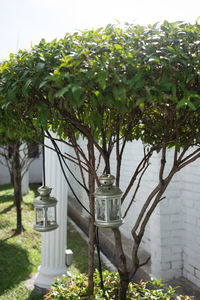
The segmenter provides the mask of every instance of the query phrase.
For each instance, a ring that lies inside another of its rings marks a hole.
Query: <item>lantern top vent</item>
[[[41,197],[48,197],[50,194],[52,190],[53,189],[47,186],[41,186],[36,190],[38,190],[38,194],[39,193]]]
[[[41,207],[51,207],[56,205],[57,201],[55,198],[50,196],[50,194],[52,190],[53,189],[47,186],[42,186],[38,188],[39,195],[36,199],[35,197],[34,203],[33,201],[34,206]]]
[[[112,175],[108,174],[104,174],[100,176],[99,179],[101,186],[97,188],[95,192],[94,191],[94,196],[96,197],[100,197],[105,199],[109,199],[111,197],[121,196],[122,192],[119,187],[113,186],[114,180],[115,182],[115,177]]]
[[[113,175],[109,174],[104,174],[100,176],[99,179],[101,185],[106,185],[106,186],[110,185],[114,185],[113,184],[115,180],[115,177]]]

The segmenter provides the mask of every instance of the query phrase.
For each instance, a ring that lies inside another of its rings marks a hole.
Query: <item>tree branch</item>
[[[128,207],[125,212],[123,218],[125,218],[128,212],[134,201],[138,190],[140,186],[141,180],[143,176],[146,171],[147,167],[148,169],[149,164],[148,164],[143,171],[140,176],[138,181],[137,186],[135,190],[134,194],[128,206]]]
[[[146,166],[147,163],[148,165],[149,160],[152,155],[154,147],[153,149],[153,146],[146,156],[142,158],[142,159],[138,165],[130,181],[128,186],[125,191],[122,197],[122,204],[124,200],[128,194],[134,183],[138,175]]]

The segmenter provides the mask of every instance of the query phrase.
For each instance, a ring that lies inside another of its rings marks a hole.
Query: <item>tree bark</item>
[[[129,279],[128,272],[122,273],[119,270],[120,282],[119,297],[118,296],[119,300],[125,300],[126,298],[127,291],[130,280]]]
[[[21,177],[20,157],[19,152],[20,146],[20,142],[16,142],[14,146],[13,157],[13,171],[14,189],[14,200],[16,208],[17,216],[17,226],[16,233],[21,233],[23,230],[22,221],[21,204],[22,200],[21,183],[22,178]]]
[[[94,199],[95,181],[94,177],[89,171],[89,201],[90,211],[91,215],[89,219],[89,236],[88,255],[88,286],[89,294],[91,295],[93,294],[94,284],[93,278],[94,270],[94,259],[95,239],[95,235],[94,216]],[[95,164],[94,149],[93,145],[89,141],[88,143],[88,151],[90,164],[95,168]]]
[[[126,296],[128,285],[130,281],[129,277],[129,273],[127,269],[126,257],[124,253],[122,245],[121,234],[119,228],[114,228],[113,231],[115,239],[116,254],[118,262],[118,271],[120,278],[120,286],[118,295],[118,299],[121,300],[125,300],[126,298]]]

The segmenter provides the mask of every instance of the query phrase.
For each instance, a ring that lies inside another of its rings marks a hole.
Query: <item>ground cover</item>
[[[16,209],[13,203],[13,188],[9,185],[4,185],[0,186],[0,300],[8,299],[6,300],[40,299],[44,298],[27,289],[26,284],[26,280],[37,272],[37,269],[40,263],[40,256],[41,234],[33,230],[34,219],[33,200],[38,194],[37,191],[38,185],[34,184],[30,186],[28,194],[23,197],[22,210],[23,225],[26,230],[20,235],[15,235],[16,221]],[[88,257],[87,252],[87,243],[74,228],[70,222],[68,225],[68,248],[72,249],[74,256],[73,264],[69,269],[70,272],[77,272],[86,273]],[[96,258],[96,267],[97,265],[97,256]]]

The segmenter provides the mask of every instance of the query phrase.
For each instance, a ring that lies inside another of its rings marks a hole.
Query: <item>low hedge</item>
[[[69,278],[65,276],[60,279],[58,278],[56,279],[49,292],[45,295],[44,300],[54,299],[70,299],[79,300],[77,299],[86,300],[103,299],[107,299],[118,300],[119,278],[118,273],[114,272],[104,271],[103,273],[104,289],[105,292],[101,289],[99,272],[95,270],[94,279],[94,295],[89,297],[88,292],[88,288],[87,284],[88,278],[86,274],[78,274]],[[127,293],[127,299],[133,299],[137,300],[144,299],[162,299],[166,300],[177,299],[175,300],[188,299],[186,300],[193,299],[188,296],[176,295],[176,288],[173,288],[170,286],[166,288],[160,281],[151,280],[148,284],[151,288],[147,288],[147,282],[141,281],[139,284],[130,282]]]

